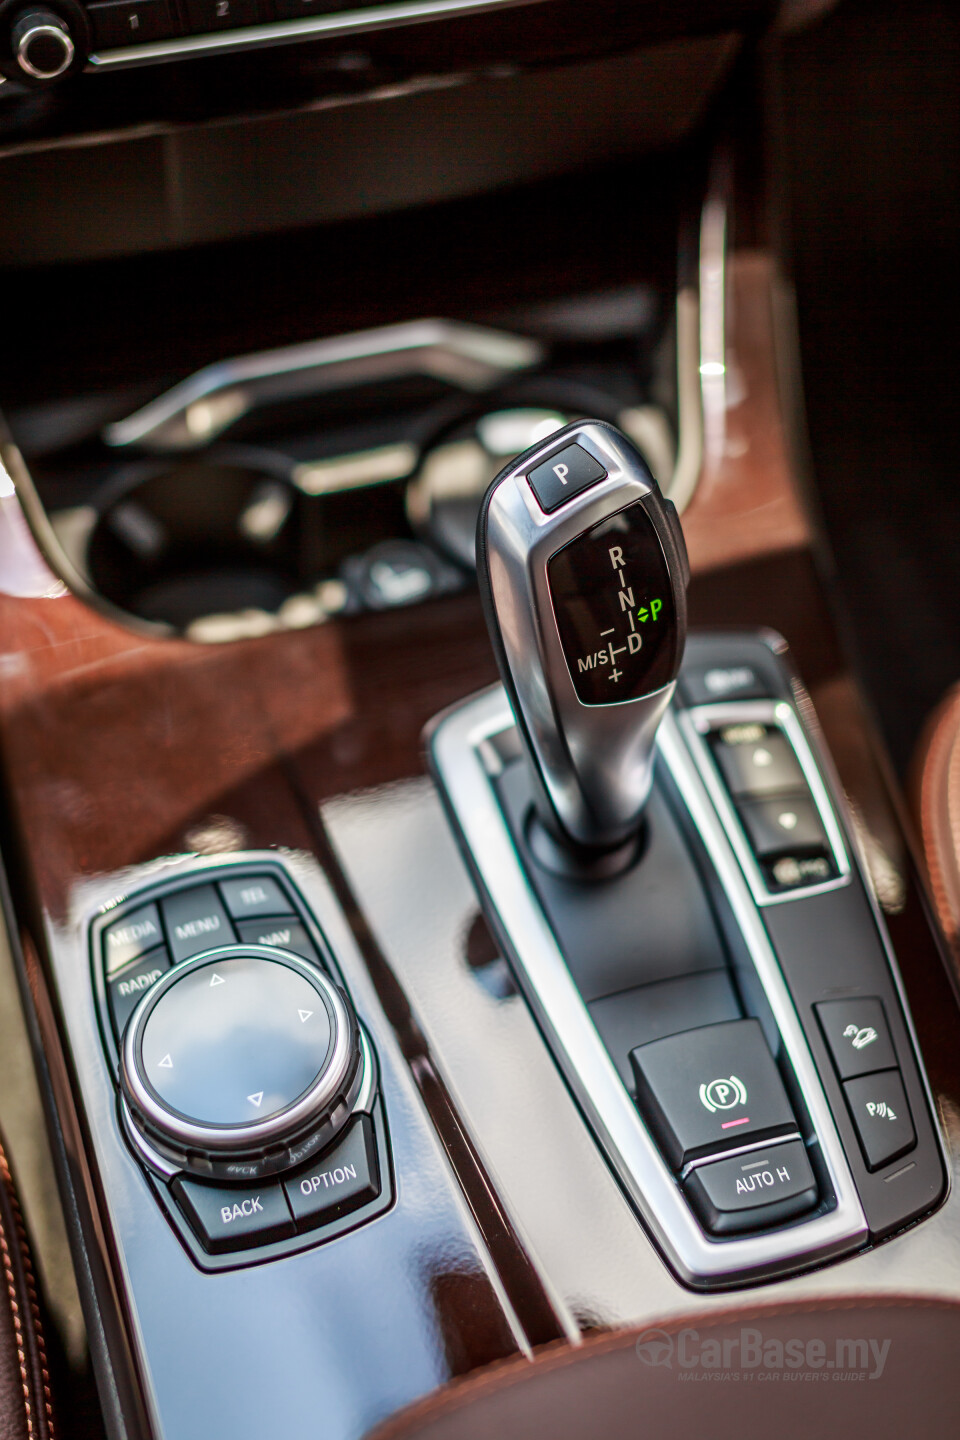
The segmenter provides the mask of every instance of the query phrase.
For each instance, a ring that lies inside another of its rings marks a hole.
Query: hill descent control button
[[[648,1043],[631,1051],[631,1059],[637,1083],[637,1101],[670,1164],[679,1171],[689,1160],[798,1128],[779,1074],[765,1042],[760,1025],[754,1018],[707,1026]]]
[[[840,1079],[845,1080],[883,1070],[895,1069],[897,1061],[882,1004],[878,998],[854,998],[818,1003],[815,1009]]]

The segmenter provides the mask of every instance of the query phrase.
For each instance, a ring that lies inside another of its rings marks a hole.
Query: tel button
[[[257,917],[293,914],[293,908],[277,881],[267,875],[254,875],[220,882],[220,890],[231,917],[239,921]]]
[[[164,942],[156,904],[149,904],[129,913],[106,929],[103,936],[103,947],[106,973],[109,978],[133,960]]]
[[[345,1137],[333,1150],[328,1151],[301,1174],[284,1182],[284,1188],[299,1229],[308,1229],[336,1218],[376,1198],[380,1192],[380,1186],[374,1128],[369,1116],[356,1121]]]
[[[276,1184],[267,1184],[257,1187],[214,1187],[181,1178],[176,1179],[172,1187],[176,1198],[205,1249],[212,1254],[224,1253],[291,1237],[296,1231],[280,1186]]]
[[[161,905],[174,963],[204,951],[234,943],[234,932],[225,910],[213,886],[208,884],[181,891],[162,901]]]

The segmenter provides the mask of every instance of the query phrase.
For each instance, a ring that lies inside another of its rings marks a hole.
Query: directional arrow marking
[[[224,984],[226,982],[215,971],[211,978],[210,985],[211,988],[215,986]]]
[[[314,1012],[310,1010],[299,1009],[298,1012],[302,1023],[311,1017]]]
[[[247,1098],[250,1103],[259,1108],[262,1102],[264,1092],[260,1091],[248,1096]]]
[[[173,1068],[173,1062],[170,1054],[168,1053],[165,1057],[158,1062],[158,1068]]]

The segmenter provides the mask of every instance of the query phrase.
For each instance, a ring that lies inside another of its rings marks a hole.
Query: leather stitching
[[[32,1440],[35,1435],[35,1429],[29,1377],[26,1361],[25,1345],[21,1317],[11,1256],[2,1216],[0,1216],[0,1251],[16,1338],[16,1343],[28,1436]],[[9,1171],[4,1156],[0,1174],[9,1191]]]
[[[52,1390],[44,1336],[34,1272],[21,1208],[5,1151],[0,1141],[0,1174],[6,1187],[18,1235],[25,1285],[30,1306],[33,1328],[42,1380],[43,1398],[48,1440],[55,1440],[56,1431],[54,1423],[52,1400]]]

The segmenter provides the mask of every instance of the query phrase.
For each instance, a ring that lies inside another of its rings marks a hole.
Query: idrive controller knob
[[[687,556],[678,517],[632,443],[610,424],[583,420],[565,428],[512,462],[493,483],[484,500],[478,527],[478,569],[486,616],[503,677],[533,767],[543,819],[558,837],[586,850],[609,850],[623,843],[637,828],[651,786],[655,733],[674,691],[686,635]]]
[[[356,1020],[345,994],[312,964],[288,952],[265,946],[230,945],[201,954],[174,967],[146,993],[124,1031],[121,1084],[131,1138],[181,1170],[228,1179],[255,1178],[305,1161],[333,1139],[349,1118],[362,1081],[362,1061]]]

